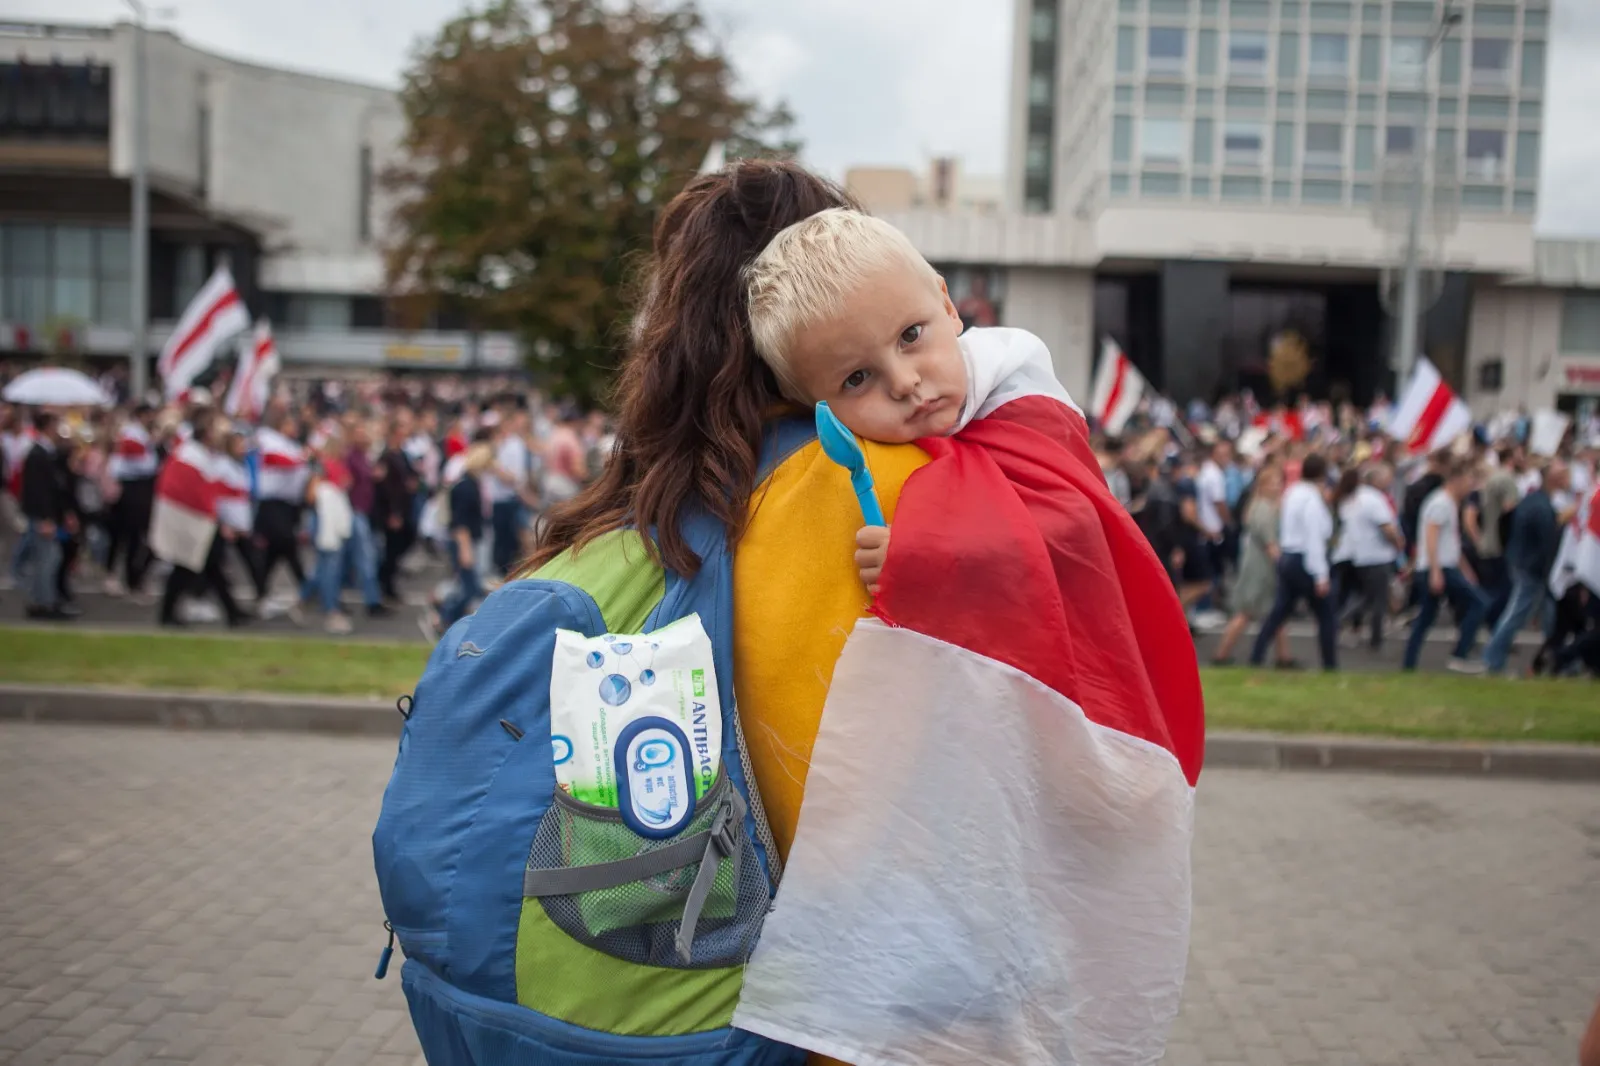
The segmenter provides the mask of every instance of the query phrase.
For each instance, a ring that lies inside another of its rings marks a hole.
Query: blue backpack
[[[440,639],[415,690],[373,838],[376,873],[390,937],[376,975],[383,978],[396,938],[405,954],[402,982],[422,1048],[431,1066],[588,1066],[624,1062],[690,1066],[800,1066],[806,1053],[729,1026],[748,961],[781,873],[735,710],[732,669],[732,566],[723,529],[707,515],[695,514],[682,531],[704,564],[694,577],[680,577],[650,561],[638,531],[620,530],[545,565],[532,577],[508,582]],[[614,810],[580,803],[557,787],[550,723],[550,684],[558,629],[585,635],[649,633],[696,614],[711,640],[722,724],[721,769],[679,832],[662,839],[640,834]],[[803,425],[786,423],[787,453],[806,439]]]

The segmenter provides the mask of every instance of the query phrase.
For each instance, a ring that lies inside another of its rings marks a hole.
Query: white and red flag
[[[1427,358],[1420,358],[1387,428],[1388,435],[1404,443],[1411,453],[1430,453],[1447,447],[1471,428],[1472,420],[1470,409],[1444,380],[1436,367]]]
[[[932,459],[906,481],[892,517],[892,539],[873,614],[857,623],[836,665],[811,759],[798,827],[779,895],[745,975],[734,1026],[854,1064],[1145,1066],[1159,1061],[1179,1005],[1188,948],[1193,797],[1205,746],[1202,692],[1186,619],[1162,563],[1103,481],[1083,417],[1065,401],[1041,391],[1012,398],[950,437],[917,441]]]
[[[1093,385],[1091,401],[1091,412],[1106,433],[1118,435],[1136,411],[1141,400],[1148,390],[1148,383],[1114,340],[1106,337],[1102,347],[1102,354]]]
[[[156,482],[149,540],[150,549],[158,558],[194,571],[202,570],[218,525],[218,504],[223,492],[216,457],[191,438],[180,444],[163,466]]]
[[[261,500],[276,500],[297,503],[303,502],[309,474],[308,458],[305,449],[297,442],[274,429],[263,427],[256,433],[257,466],[256,475],[256,497]]]
[[[186,309],[158,357],[158,370],[168,399],[175,399],[183,394],[203,371],[212,363],[223,344],[250,327],[249,314],[236,288],[230,270],[219,266]]]
[[[258,421],[264,413],[274,379],[281,367],[281,362],[268,321],[257,322],[251,341],[241,355],[230,389],[225,399],[224,410],[230,416],[252,422]]]
[[[1580,502],[1573,519],[1563,531],[1557,557],[1549,578],[1549,588],[1557,598],[1564,596],[1574,583],[1583,584],[1594,596],[1600,596],[1600,488],[1596,488],[1587,498]]]
[[[130,481],[156,477],[159,461],[149,434],[139,422],[131,420],[122,426],[118,433],[114,449],[109,458],[108,467],[111,477],[119,481]]]

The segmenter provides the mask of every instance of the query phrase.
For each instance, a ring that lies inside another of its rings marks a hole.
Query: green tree
[[[785,108],[766,108],[739,93],[727,54],[694,5],[610,0],[498,0],[452,20],[416,53],[405,78],[401,99],[408,124],[402,162],[385,176],[396,201],[397,236],[387,255],[388,288],[411,320],[442,305],[462,308],[487,327],[516,330],[529,345],[535,369],[554,387],[589,400],[603,394],[625,336],[630,262],[647,246],[657,211],[693,177],[713,142],[725,142],[730,157],[794,152]]]

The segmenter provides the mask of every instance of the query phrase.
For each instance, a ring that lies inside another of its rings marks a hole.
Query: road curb
[[[0,721],[150,725],[181,729],[220,729],[240,731],[285,731],[397,737],[403,720],[390,702],[220,693],[0,684]],[[1207,736],[1205,766],[1290,771],[1302,770],[1353,771],[1600,781],[1600,747],[1530,743],[1434,742],[1378,738],[1214,732]]]
[[[393,703],[362,700],[150,690],[120,690],[103,688],[0,684],[0,721],[134,725],[155,725],[181,729],[221,729],[241,731],[292,731],[355,735],[398,736],[402,720]]]
[[[1317,770],[1514,777],[1553,780],[1600,780],[1600,747],[1538,743],[1472,742],[1441,742],[1367,737],[1305,736],[1222,732],[1207,735],[1205,766],[1281,770]]]

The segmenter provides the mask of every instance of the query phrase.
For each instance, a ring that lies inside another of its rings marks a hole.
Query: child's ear
[[[958,336],[964,331],[964,324],[949,294],[946,281],[943,276],[938,276],[939,287],[944,303],[944,313],[954,322]]]

